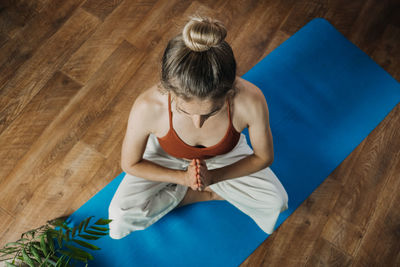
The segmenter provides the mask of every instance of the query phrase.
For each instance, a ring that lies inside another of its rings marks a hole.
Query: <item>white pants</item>
[[[111,201],[109,208],[109,219],[113,220],[109,225],[109,236],[114,239],[121,239],[133,231],[147,228],[176,207],[184,197],[189,187],[173,183],[153,181],[126,174],[117,189]],[[261,229],[268,234],[272,233],[278,217],[280,213],[288,208],[288,195],[282,184],[271,169],[268,167],[257,172],[244,176],[222,181],[208,186],[218,195],[252,218]],[[156,137],[150,134],[143,157],[165,167],[173,169],[184,169],[189,165],[189,161],[171,156],[161,148]],[[241,133],[240,140],[233,150],[225,154],[216,156],[205,160],[208,169],[219,168],[233,163],[253,153],[247,142],[245,135]]]

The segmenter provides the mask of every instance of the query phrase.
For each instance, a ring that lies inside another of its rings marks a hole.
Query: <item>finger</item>
[[[197,182],[200,186],[202,183],[202,181],[200,176],[199,173],[196,177],[197,178]]]

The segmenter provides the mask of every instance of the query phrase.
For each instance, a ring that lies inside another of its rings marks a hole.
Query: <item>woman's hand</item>
[[[197,160],[193,159],[192,160],[188,166],[188,167],[184,174],[184,185],[189,187],[193,190],[197,190],[199,189],[199,185],[198,181],[197,172],[198,168],[197,167],[196,161]]]
[[[200,191],[202,191],[207,187],[212,184],[213,184],[213,179],[211,175],[211,173],[208,169],[205,161],[200,159],[196,159],[197,178],[198,182],[198,187]]]

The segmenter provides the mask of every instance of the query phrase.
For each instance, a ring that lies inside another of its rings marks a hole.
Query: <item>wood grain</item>
[[[0,171],[0,246],[19,238],[22,232],[38,227],[50,219],[71,214],[122,172],[120,165],[121,148],[130,108],[139,94],[159,81],[160,61],[168,40],[180,33],[190,14],[201,14],[217,18],[225,24],[228,30],[227,41],[233,48],[238,66],[238,75],[242,75],[316,16],[323,17],[396,79],[400,81],[400,3],[396,0],[343,1],[313,0],[218,1],[112,0],[69,0],[13,1],[5,0],[0,5],[0,158],[2,164]],[[400,193],[400,105],[397,105],[385,118],[293,213],[290,217],[243,262],[242,266],[400,266]]]

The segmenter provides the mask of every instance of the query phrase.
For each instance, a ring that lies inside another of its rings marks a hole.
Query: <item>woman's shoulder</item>
[[[238,76],[237,75],[236,80],[237,93],[234,97],[233,102],[234,110],[240,122],[238,124],[242,126],[241,128],[247,127],[250,120],[255,116],[260,115],[256,114],[259,109],[255,109],[255,107],[265,105],[266,101],[264,95],[261,90],[254,84]]]
[[[156,84],[143,91],[138,95],[133,104],[134,105],[140,105],[142,106],[149,111],[153,115],[158,115],[159,112],[163,112],[164,110],[167,106],[168,94],[164,93],[159,90],[159,84]]]
[[[143,122],[145,122],[148,128],[151,129],[151,132],[157,132],[157,129],[160,122],[159,120],[165,120],[164,116],[168,113],[166,111],[168,108],[167,103],[168,99],[168,95],[161,92],[158,88],[160,87],[156,84],[141,92],[136,98],[132,106],[131,112],[135,111],[140,112]]]
[[[261,97],[264,98],[264,96],[260,88],[259,88],[254,84],[238,76],[235,78],[237,79],[236,84],[238,89],[237,98],[238,104],[242,104],[243,105],[247,104],[252,103]]]

